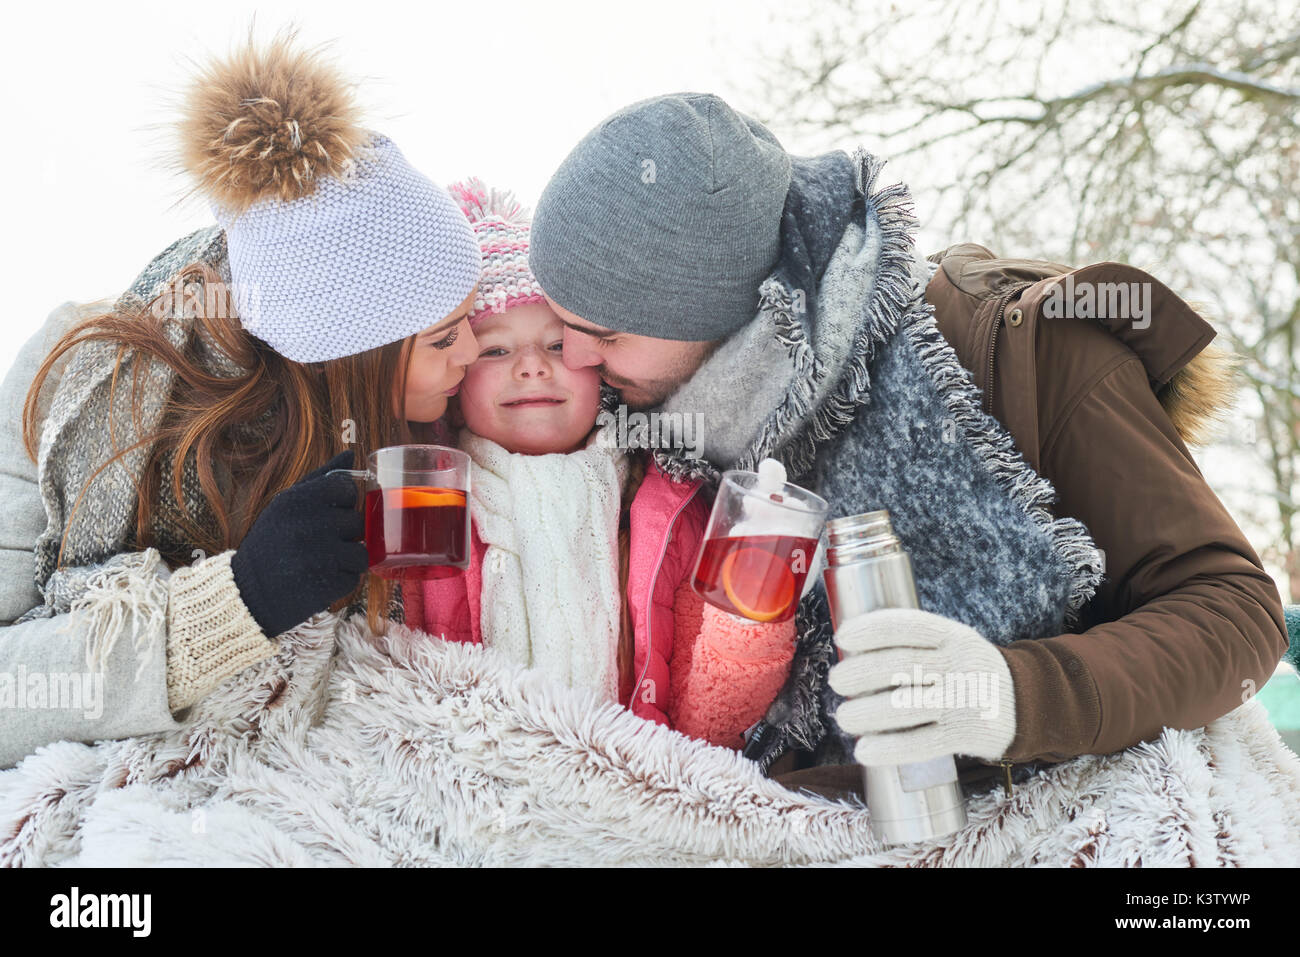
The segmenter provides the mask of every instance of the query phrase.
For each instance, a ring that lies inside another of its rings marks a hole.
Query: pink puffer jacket
[[[700,483],[671,481],[652,460],[631,504],[628,595],[633,624],[635,691],[620,702],[640,717],[665,724],[685,734],[738,750],[743,746],[743,732],[762,716],[788,676],[796,636],[793,620],[763,624],[742,621],[702,601],[689,585],[708,517],[708,506],[699,494]],[[481,566],[486,547],[475,530],[472,535],[470,565],[465,574],[404,588],[407,623],[446,640],[480,643]]]

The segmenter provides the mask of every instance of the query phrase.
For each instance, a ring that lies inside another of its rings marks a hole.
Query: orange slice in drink
[[[406,509],[422,507],[453,506],[467,504],[464,490],[429,487],[403,487],[389,490],[389,507],[396,507]]]
[[[752,547],[742,547],[728,554],[721,565],[720,577],[726,596],[741,615],[755,621],[764,622],[774,620],[787,611],[794,598],[795,586],[794,575],[783,561],[764,549]]]

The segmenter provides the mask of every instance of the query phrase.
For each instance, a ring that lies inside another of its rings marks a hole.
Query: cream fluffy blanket
[[[323,615],[284,637],[280,655],[228,681],[195,709],[181,732],[89,745],[65,742],[44,748],[0,776],[0,863],[12,865],[724,865],[1189,866],[1295,864],[1300,860],[1300,761],[1286,749],[1254,699],[1203,730],[1165,732],[1158,742],[1113,755],[1083,757],[1049,769],[1005,797],[999,787],[970,799],[968,828],[938,843],[883,851],[872,841],[866,809],[786,790],[736,754],[678,734],[508,663],[492,649],[448,644],[397,626],[388,637],[371,636],[360,617],[342,623]]]

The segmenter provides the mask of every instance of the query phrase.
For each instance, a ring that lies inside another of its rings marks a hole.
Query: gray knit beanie
[[[573,149],[546,186],[533,217],[529,265],[548,296],[566,310],[607,329],[665,339],[694,341],[724,339],[749,322],[757,314],[759,285],[774,268],[779,254],[782,212],[791,177],[791,160],[771,131],[711,94],[679,93],[637,102],[606,118]]]

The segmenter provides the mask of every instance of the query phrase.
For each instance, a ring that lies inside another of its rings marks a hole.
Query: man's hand
[[[857,762],[870,767],[903,764],[950,754],[964,754],[988,760],[999,760],[1014,739],[1016,722],[1012,678],[1001,651],[974,629],[960,622],[917,609],[881,609],[842,621],[834,637],[845,658],[829,670],[829,683],[834,690],[847,698],[833,717],[845,733],[858,738],[854,753]]]

